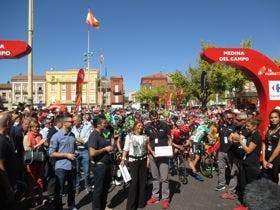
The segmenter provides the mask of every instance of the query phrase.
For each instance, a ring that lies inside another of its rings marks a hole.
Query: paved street
[[[189,183],[186,185],[182,185],[176,180],[176,176],[172,177],[170,181],[171,199],[170,210],[230,210],[239,203],[237,201],[227,200],[220,198],[221,192],[216,192],[214,189],[216,185],[217,181],[216,173],[212,179],[206,178],[204,182],[200,182],[189,176]],[[117,187],[109,194],[108,201],[108,205],[111,209],[118,210],[123,210],[125,209],[128,192],[127,189],[122,189],[122,187]],[[91,210],[91,200],[92,194],[87,195],[83,192],[76,197],[76,201],[77,207],[81,210]],[[152,210],[161,209],[161,202],[160,204],[149,205],[144,208],[146,210]],[[151,185],[148,185],[147,192],[151,192]],[[46,207],[42,208],[37,208],[46,210],[51,208]],[[66,205],[63,206],[66,208]],[[147,193],[147,197],[149,196]]]

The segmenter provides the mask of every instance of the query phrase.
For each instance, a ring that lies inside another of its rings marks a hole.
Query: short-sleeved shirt
[[[168,142],[170,133],[170,129],[168,125],[164,122],[162,121],[158,121],[160,122],[156,125],[151,124],[153,123],[148,124],[146,130],[145,130],[147,135],[148,135],[151,147],[154,151],[154,147],[157,146],[168,146]]]
[[[253,142],[256,146],[256,147],[250,154],[246,154],[246,158],[244,160],[244,164],[251,167],[258,168],[259,166],[259,159],[261,150],[261,146],[262,140],[261,136],[259,132],[254,132],[254,133],[249,135],[247,141],[246,146],[249,146],[250,142]]]
[[[55,152],[62,153],[68,153],[75,154],[76,144],[76,139],[73,133],[72,132],[66,133],[65,134],[64,130],[60,129],[53,135],[50,141],[49,152],[49,154],[51,154]],[[72,161],[66,158],[62,159],[57,159],[55,165],[55,169],[59,169],[58,168],[66,170],[72,170],[76,165],[76,160]]]
[[[3,160],[5,169],[8,176],[9,181],[11,186],[14,186],[16,183],[17,167],[17,163],[15,154],[15,150],[14,148],[7,137],[1,134],[0,135],[0,159]]]
[[[147,152],[147,136],[143,135],[138,135],[130,134],[126,136],[125,141],[124,147],[124,151],[127,151],[129,155],[129,161],[133,161],[138,159],[137,158],[143,157],[144,158],[146,156]]]
[[[220,152],[224,152],[227,153],[231,146],[231,144],[228,140],[229,135],[234,132],[236,131],[236,125],[234,124],[232,124],[227,126],[221,125],[219,126],[218,131],[219,129],[220,145],[221,145],[220,148]]]
[[[210,133],[210,129],[206,126],[208,125],[201,125],[197,127],[197,128],[190,137],[191,140],[193,140],[193,142],[197,143],[201,143],[202,139]]]
[[[88,143],[88,147],[91,147],[97,150],[104,148],[111,145],[111,140],[109,139],[105,139],[102,134],[95,130],[90,134],[90,135]],[[105,152],[101,154],[94,157],[91,157],[93,161],[97,163],[97,162],[101,162],[107,164],[113,163],[112,162],[112,154]]]
[[[275,133],[271,134],[269,134],[268,131],[265,137],[266,153],[266,159],[270,159],[269,158],[272,154],[276,148],[278,144],[280,137],[280,129],[278,129]],[[273,162],[280,162],[280,156],[279,156],[275,158]]]

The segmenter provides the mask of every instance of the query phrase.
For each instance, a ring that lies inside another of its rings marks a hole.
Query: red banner
[[[169,110],[171,102],[172,96],[172,92],[169,91],[166,96],[165,105],[165,109],[168,110]]]
[[[0,59],[13,59],[20,58],[30,53],[31,52],[31,48],[26,42],[15,40],[17,41],[9,40],[0,40]]]
[[[161,108],[161,103],[163,96],[163,94],[161,92],[158,97],[158,107]]]
[[[180,110],[181,109],[181,105],[180,107],[182,101],[183,89],[184,88],[180,88],[178,89],[177,90],[176,105],[176,110]]]
[[[81,108],[82,100],[82,88],[84,80],[85,73],[83,69],[80,69],[77,76],[76,89],[76,107],[75,109],[76,113],[77,111],[78,113]]]

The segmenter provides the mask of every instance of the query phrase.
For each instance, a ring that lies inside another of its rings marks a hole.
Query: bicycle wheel
[[[205,155],[202,155],[199,166],[200,166],[200,172],[201,172],[203,176],[210,178],[214,177],[213,176],[213,165],[214,161],[212,157],[207,154],[203,154]]]
[[[177,159],[177,174],[179,179],[181,183],[185,185],[186,183],[187,185],[188,181],[187,175],[188,177],[186,166],[186,161],[184,157],[180,156],[178,156]]]

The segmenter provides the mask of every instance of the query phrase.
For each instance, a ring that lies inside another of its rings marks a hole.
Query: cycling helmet
[[[179,130],[185,134],[189,133],[190,129],[188,125],[184,124],[183,124],[179,126]]]

